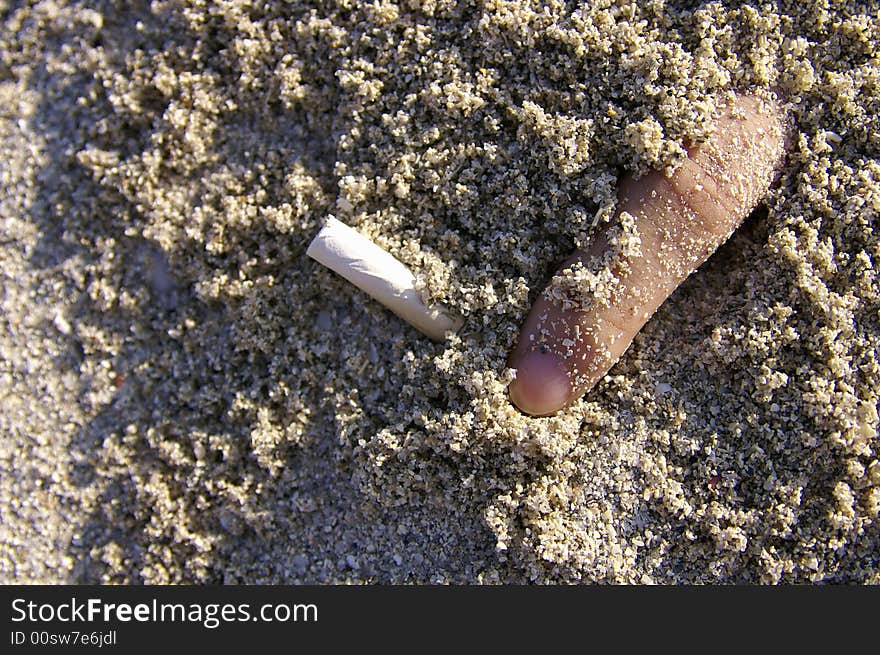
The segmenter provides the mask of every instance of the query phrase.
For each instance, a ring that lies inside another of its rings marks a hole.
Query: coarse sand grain
[[[181,0],[0,2],[0,582],[493,583],[673,583],[880,582],[880,445],[878,441],[880,251],[880,13],[876,1],[782,0],[764,2],[448,0],[262,2]],[[782,98],[793,134],[780,181],[742,228],[665,302],[622,359],[589,394],[553,417],[530,419],[509,404],[506,360],[526,313],[560,261],[613,219],[619,175],[678,166],[734,91]],[[435,344],[304,254],[310,241],[331,213],[415,270],[426,304],[446,304],[467,319],[455,338]]]

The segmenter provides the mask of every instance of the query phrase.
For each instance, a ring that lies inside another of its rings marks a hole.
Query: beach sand
[[[0,582],[447,583],[880,583],[880,444],[879,440],[880,250],[880,13],[876,2],[566,2],[403,0],[399,2],[73,2],[0,3]],[[551,418],[524,417],[507,400],[507,357],[526,313],[559,262],[612,217],[621,172],[674,167],[709,131],[715,111],[734,90],[782,97],[789,115],[792,143],[777,185],[741,229],[667,300],[612,371],[585,397]],[[457,336],[436,344],[304,254],[308,244],[331,213],[387,249],[416,273],[426,302],[446,304],[466,318]]]

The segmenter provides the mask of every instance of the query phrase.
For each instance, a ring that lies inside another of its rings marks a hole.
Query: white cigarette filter
[[[307,255],[337,273],[381,303],[429,337],[437,341],[445,340],[448,332],[456,332],[463,323],[463,319],[453,314],[444,306],[427,307],[422,301],[414,285],[414,276],[406,266],[386,251],[350,227],[330,216],[323,227],[309,245]]]

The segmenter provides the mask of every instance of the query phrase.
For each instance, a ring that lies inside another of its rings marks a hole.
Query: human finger
[[[740,96],[722,110],[710,139],[690,151],[687,159],[671,176],[655,171],[637,180],[628,175],[620,182],[616,220],[585,249],[573,253],[537,300],[524,323],[508,364],[518,372],[508,391],[512,402],[525,413],[538,416],[554,413],[592,388],[624,353],[639,330],[665,299],[728,238],[765,194],[785,153],[782,111],[777,104],[755,96]]]

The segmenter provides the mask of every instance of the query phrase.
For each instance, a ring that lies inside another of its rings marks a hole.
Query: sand
[[[878,216],[880,209],[880,13],[876,2],[594,2],[277,2],[0,2],[0,582],[495,583],[880,583],[880,461],[878,435],[880,300]],[[619,175],[673,166],[707,134],[715,110],[733,90],[784,97],[792,131],[789,159],[761,209],[664,303],[617,365],[585,398],[551,418],[526,418],[508,403],[506,358],[529,306],[563,258],[612,216]],[[462,331],[444,343],[433,342],[304,254],[309,242],[330,213],[378,243],[416,272],[425,302],[444,304],[466,317]]]

